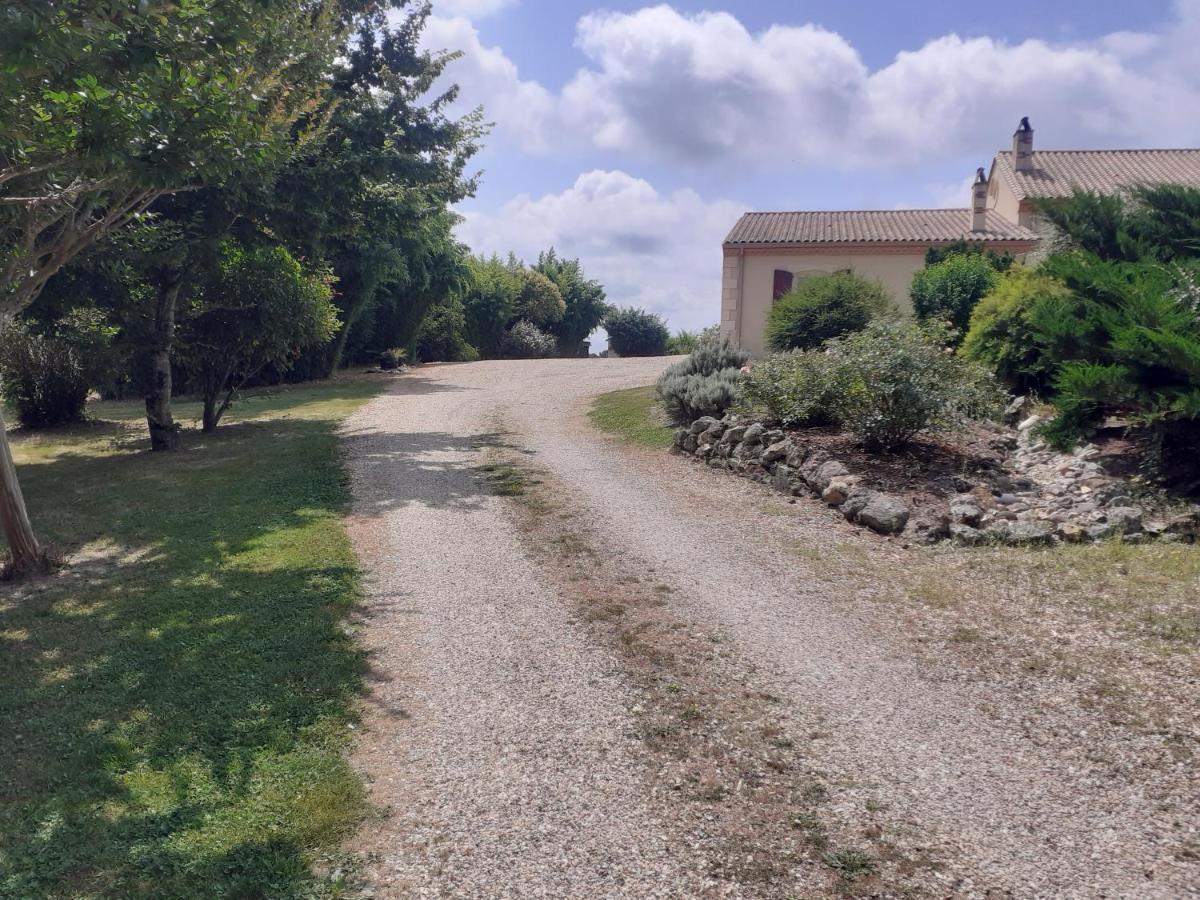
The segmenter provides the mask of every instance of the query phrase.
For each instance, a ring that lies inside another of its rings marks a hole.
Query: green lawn
[[[338,885],[319,882],[309,868],[362,818],[364,790],[343,756],[365,665],[344,624],[358,593],[357,566],[340,518],[348,498],[334,433],[340,419],[379,390],[378,382],[350,379],[265,393],[238,405],[214,435],[187,433],[177,454],[150,454],[137,403],[96,403],[90,426],[12,439],[33,521],[41,537],[73,552],[72,565],[57,576],[27,585],[0,587],[0,897],[79,897],[161,898],[318,896],[336,893]],[[184,404],[180,418],[196,415],[195,404]]]
[[[654,449],[665,449],[671,446],[674,429],[667,423],[652,386],[648,386],[611,392],[597,397],[590,411],[590,418],[597,428],[629,442]]]

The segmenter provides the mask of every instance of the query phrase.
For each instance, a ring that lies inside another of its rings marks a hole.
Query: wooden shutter
[[[792,272],[784,270],[774,270],[774,277],[773,300],[777,300],[786,294],[790,292],[793,286],[794,276]]]

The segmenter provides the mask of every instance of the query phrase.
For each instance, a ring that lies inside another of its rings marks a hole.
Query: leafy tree
[[[417,353],[420,361],[470,361],[478,358],[478,351],[468,343],[465,336],[466,328],[465,314],[461,299],[456,296],[449,296],[434,306],[422,322],[417,337]]]
[[[560,321],[565,313],[565,305],[563,297],[555,283],[539,271],[528,269],[521,267],[516,271],[519,287],[512,310],[514,318],[526,320],[541,327]]]
[[[507,325],[513,320],[520,284],[512,268],[497,256],[491,258],[471,257],[467,262],[468,275],[464,285],[462,296],[464,310],[466,339],[486,358],[499,355]]]
[[[565,309],[564,314],[560,320],[550,325],[550,330],[558,340],[560,354],[572,357],[583,355],[583,344],[591,333],[596,330],[608,310],[604,288],[597,281],[586,278],[578,259],[568,260],[558,256],[553,247],[540,254],[535,269],[553,281],[558,288],[564,301]]]
[[[924,261],[926,268],[942,262],[954,256],[964,255],[981,257],[987,260],[997,271],[1002,273],[1007,271],[1015,264],[1016,260],[1012,254],[1007,252],[999,254],[989,249],[981,242],[969,242],[965,240],[958,240],[945,245],[927,248]]]
[[[826,340],[865,328],[870,321],[886,314],[892,307],[891,299],[881,283],[848,272],[805,278],[774,304],[768,316],[766,335],[769,346],[776,351],[817,348]]]
[[[180,358],[187,368],[189,380],[203,400],[202,430],[212,432],[240,389],[268,365],[284,369],[305,347],[328,342],[337,329],[336,311],[331,301],[332,292],[325,276],[304,272],[298,262],[282,247],[259,247],[248,249],[229,242],[222,247],[218,268],[196,293],[183,325]]]
[[[609,310],[601,324],[607,331],[610,349],[619,356],[656,356],[664,354],[670,333],[661,316],[631,307]]]
[[[28,306],[55,273],[99,239],[135,219],[161,197],[177,190],[224,181],[233,172],[277,162],[303,131],[320,124],[329,68],[342,48],[338,36],[361,4],[347,0],[342,4],[310,0],[189,0],[185,3],[113,3],[106,0],[62,0],[54,3],[18,2],[5,7],[0,44],[6,74],[0,81],[0,314],[10,316]],[[15,570],[37,567],[42,557],[27,516],[5,439],[0,429],[0,513]],[[162,334],[168,339],[174,322],[162,316]],[[169,357],[157,376],[169,381]]]
[[[979,301],[995,287],[999,277],[996,269],[987,258],[974,254],[956,254],[914,274],[911,290],[911,298],[915,314],[919,319],[949,322],[961,335],[967,329],[972,312]]]

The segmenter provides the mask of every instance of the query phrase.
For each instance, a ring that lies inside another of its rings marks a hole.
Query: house
[[[997,153],[988,172],[979,169],[970,189],[969,208],[845,211],[756,212],[744,214],[724,241],[720,330],[738,346],[757,355],[766,352],[764,331],[769,310],[801,278],[847,270],[881,281],[902,309],[909,309],[909,289],[913,274],[923,267],[927,249],[965,240],[1024,259],[1038,248],[1036,201],[1068,196],[1077,188],[1109,193],[1140,183],[1180,183],[1200,186],[1200,150],[1034,150],[1034,131],[1024,118],[1013,136],[1013,150]]]

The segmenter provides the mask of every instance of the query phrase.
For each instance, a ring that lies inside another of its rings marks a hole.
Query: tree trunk
[[[352,323],[347,319],[334,343],[332,351],[328,377],[333,377],[337,375],[340,365],[348,340]]]
[[[222,410],[218,406],[218,401],[216,397],[205,397],[203,400],[202,431],[205,433],[212,433],[217,427]]]
[[[181,282],[177,280],[159,291],[154,324],[154,345],[151,358],[151,368],[145,402],[152,451],[167,451],[177,449],[179,432],[171,411],[172,386],[171,355],[175,326],[175,306],[181,286]]]
[[[13,574],[22,574],[47,570],[47,562],[34,533],[28,515],[10,449],[2,414],[0,414],[0,521],[9,547]]]

